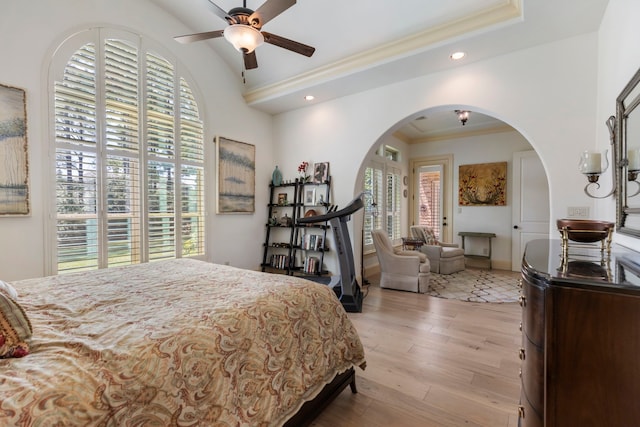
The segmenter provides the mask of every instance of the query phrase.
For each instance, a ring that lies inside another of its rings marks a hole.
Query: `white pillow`
[[[11,298],[15,300],[17,300],[18,296],[18,294],[15,288],[11,285],[7,283],[0,280],[0,291],[2,291]]]

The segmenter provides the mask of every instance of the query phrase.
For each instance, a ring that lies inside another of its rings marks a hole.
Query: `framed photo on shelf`
[[[326,204],[325,195],[320,193],[316,199],[315,204],[321,206]]]
[[[323,162],[319,163],[315,163],[314,166],[313,183],[321,184],[327,181],[329,174],[329,162]]]
[[[288,198],[287,193],[279,193],[278,196],[278,205],[287,205]]]
[[[307,205],[313,205],[315,202],[315,196],[316,190],[317,189],[314,188],[310,189],[305,189],[305,195],[304,204]]]

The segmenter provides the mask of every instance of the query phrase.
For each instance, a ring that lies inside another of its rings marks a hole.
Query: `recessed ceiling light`
[[[311,101],[315,99],[316,98],[312,95],[307,95],[303,98],[307,101]]]
[[[450,57],[452,60],[459,60],[465,57],[466,55],[466,53],[461,51],[459,51],[451,54]]]

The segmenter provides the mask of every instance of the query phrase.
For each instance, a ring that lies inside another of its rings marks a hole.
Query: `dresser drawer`
[[[521,370],[522,394],[526,396],[532,407],[536,409],[539,413],[543,413],[544,403],[544,352],[542,348],[537,346],[529,340],[528,340],[525,334],[523,337],[523,347],[520,352]]]
[[[524,280],[520,303],[523,308],[523,333],[534,343],[539,346],[543,346],[544,338],[544,317],[545,319],[544,303],[545,293],[544,288],[534,285]]]
[[[518,427],[543,427],[543,421],[541,415],[531,406],[526,397],[522,392],[520,400],[520,405],[518,411]]]

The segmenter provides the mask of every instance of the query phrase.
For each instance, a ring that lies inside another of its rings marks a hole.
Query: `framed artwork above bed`
[[[28,169],[26,103],[25,90],[0,84],[0,216],[24,216],[30,214],[28,175]]]
[[[215,140],[216,148],[217,190],[217,214],[250,213],[255,212],[255,146],[251,144],[240,142],[218,136]]]

